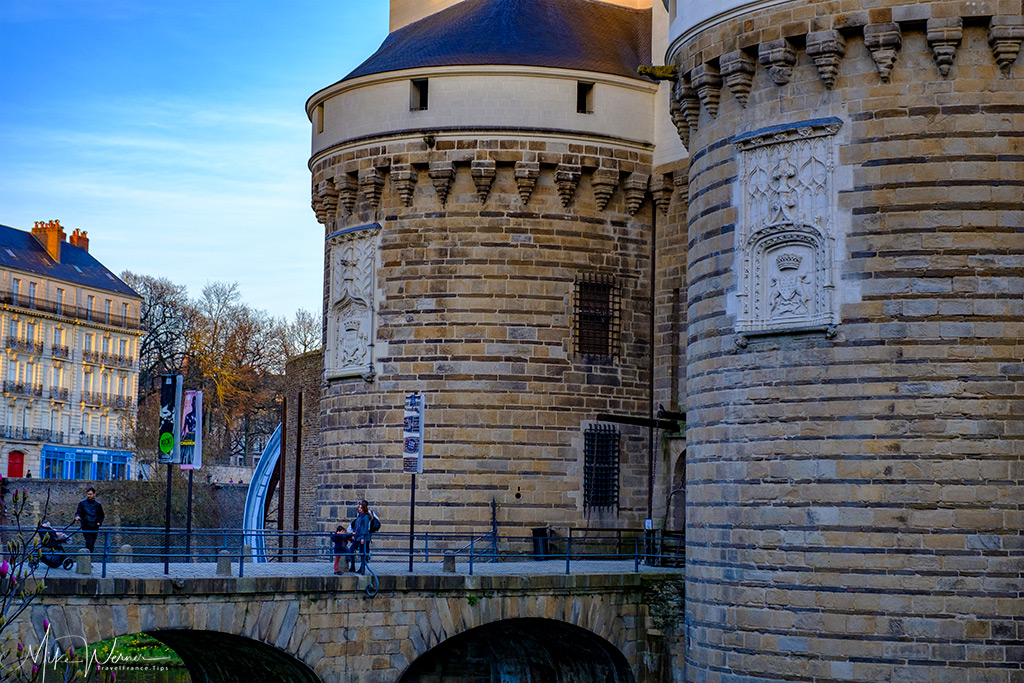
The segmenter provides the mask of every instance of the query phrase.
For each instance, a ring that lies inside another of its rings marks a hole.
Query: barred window
[[[588,273],[577,277],[575,289],[574,312],[574,333],[576,349],[578,353],[588,356],[590,361],[607,362],[616,357],[619,343],[621,302],[620,289],[614,277],[607,275]]]
[[[616,427],[609,425],[591,425],[584,433],[584,504],[586,508],[618,507],[619,495],[620,434]]]

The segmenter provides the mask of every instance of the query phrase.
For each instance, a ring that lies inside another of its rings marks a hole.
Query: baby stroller
[[[54,529],[49,522],[43,522],[37,531],[40,536],[40,554],[38,558],[33,557],[29,562],[31,569],[34,571],[40,561],[52,568],[62,567],[68,570],[73,567],[74,561],[64,549],[63,543],[71,539],[71,535]]]

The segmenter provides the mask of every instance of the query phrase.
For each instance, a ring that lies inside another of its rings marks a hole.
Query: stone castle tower
[[[312,96],[314,208],[325,226],[326,361],[318,515],[333,520],[363,494],[392,507],[408,505],[408,477],[400,472],[402,399],[413,390],[428,395],[427,459],[420,492],[425,523],[438,527],[488,522],[493,498],[500,524],[634,527],[649,516],[662,528],[687,531],[686,625],[672,632],[679,681],[1020,681],[1024,663],[1024,369],[1024,161],[1022,157],[1024,9],[1020,0],[682,0],[606,3],[593,0],[393,0],[392,33],[378,52],[348,77]],[[687,413],[685,440],[645,427],[597,421],[600,414],[651,418],[659,406]],[[637,75],[642,64],[668,65],[650,72],[660,83]]]
[[[1024,160],[1024,67],[1016,59],[1024,34],[1020,1],[679,2],[672,20],[667,63],[677,66],[672,110],[690,152],[686,278],[687,620],[686,679],[700,681],[1017,681],[1024,675],[1024,555],[1024,373],[1021,366],[1024,301]]]
[[[672,176],[651,172],[659,135],[684,155],[668,114],[668,85],[660,85],[637,72],[651,63],[652,3],[584,0],[466,0],[459,2],[392,2],[392,32],[378,51],[347,77],[313,95],[306,104],[313,131],[313,207],[325,230],[325,348],[318,520],[344,519],[352,501],[367,496],[397,521],[407,519],[410,479],[402,470],[402,420],[405,395],[418,391],[426,395],[425,462],[417,503],[417,522],[432,529],[487,528],[494,513],[499,524],[522,529],[543,526],[636,526],[663,506],[666,472],[659,433],[646,426],[597,423],[601,414],[643,418],[651,415],[651,235],[656,218],[665,219],[675,188]],[[659,5],[655,9],[667,24],[667,11]]]

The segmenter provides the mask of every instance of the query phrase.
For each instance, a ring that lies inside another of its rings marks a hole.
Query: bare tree
[[[139,401],[149,394],[159,390],[158,377],[163,374],[175,374],[181,372],[187,361],[189,331],[195,311],[184,286],[174,284],[170,280],[123,271],[120,278],[143,297],[141,312],[141,325],[146,333],[141,339],[139,353]]]
[[[251,454],[254,440],[273,431],[271,424],[276,420],[277,379],[283,374],[285,356],[280,322],[266,313],[252,308],[242,303],[236,284],[210,283],[204,289],[201,297],[196,303],[196,314],[190,339],[189,368],[198,383],[208,390],[206,427],[212,442],[218,444],[222,452],[247,456]]]
[[[301,308],[296,311],[293,321],[283,326],[284,333],[283,338],[284,350],[287,358],[321,348],[322,342],[323,326],[321,316]]]

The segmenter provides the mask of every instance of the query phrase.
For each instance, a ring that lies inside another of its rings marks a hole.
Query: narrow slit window
[[[579,81],[577,84],[577,112],[584,114],[594,114],[594,83]]]
[[[586,508],[608,508],[617,509],[619,501],[620,441],[619,431],[613,425],[591,425],[584,433],[584,503]]]
[[[316,106],[314,115],[315,119],[316,132],[319,134],[323,133],[324,129],[324,104],[320,104]]]
[[[428,83],[428,79],[411,79],[410,102],[410,110],[417,111],[428,110],[428,98],[429,92]]]

